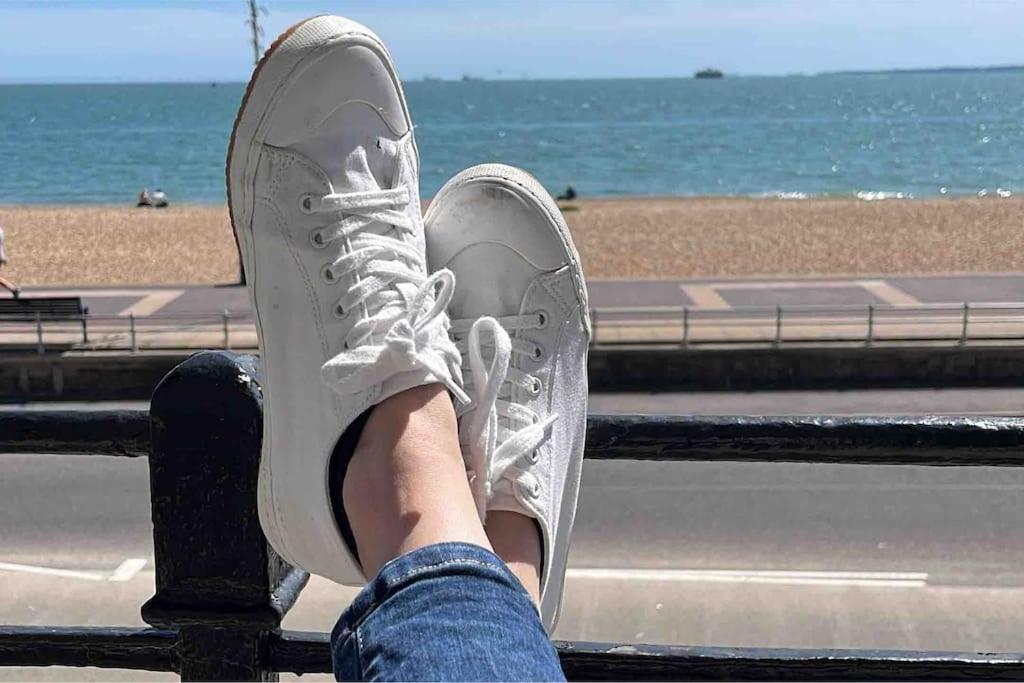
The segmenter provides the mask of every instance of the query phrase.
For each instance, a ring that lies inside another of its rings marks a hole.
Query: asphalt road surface
[[[556,635],[566,639],[731,646],[933,649],[969,651],[1021,651],[1024,613],[1024,472],[1012,470],[700,463],[591,463],[586,467],[563,616]],[[146,461],[114,458],[0,455],[0,623],[141,625],[137,609],[154,589]],[[714,413],[849,413],[978,412],[1019,414],[1024,390],[721,395],[593,397],[593,409],[608,411],[613,404],[631,411],[646,409]],[[353,591],[314,578],[285,622],[287,628],[328,631]],[[45,679],[174,678],[165,675],[71,670],[0,669],[0,680]]]

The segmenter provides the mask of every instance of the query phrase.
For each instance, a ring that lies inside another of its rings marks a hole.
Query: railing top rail
[[[888,312],[940,312],[961,313],[965,303],[971,311],[998,310],[1024,311],[1024,301],[1010,301],[1006,302],[954,302],[901,304],[884,302],[849,304],[791,304],[737,305],[726,308],[710,308],[686,304],[638,306],[595,306],[589,309],[599,315],[628,314],[670,314],[679,315],[684,308],[692,315],[760,314],[774,316],[781,307],[783,312],[798,313],[847,313],[861,315],[870,307],[877,313]]]
[[[148,410],[1,410],[0,415],[0,453],[42,453],[122,456],[127,457],[144,457],[150,453],[150,423]]]
[[[0,627],[0,666],[88,666],[175,671],[188,680],[267,680],[275,669],[300,673],[330,671],[328,635],[280,632],[281,619],[296,599],[309,574],[286,563],[268,544],[259,524],[257,506],[263,399],[257,359],[225,352],[196,353],[164,378],[154,393],[151,415],[144,411],[0,411],[0,452],[101,452],[124,456],[144,455],[150,448],[146,435],[151,425],[150,491],[154,534],[155,594],[142,608],[142,618],[155,629]],[[1024,465],[1024,418],[966,417],[702,417],[594,415],[588,425],[588,458],[610,459],[740,461],[942,465]],[[1024,654],[750,649],[562,642],[556,644],[566,675],[573,680],[704,680],[819,680],[1024,679]]]
[[[851,464],[953,466],[1024,466],[1024,418],[973,416],[877,417],[871,416],[719,416],[607,415],[595,414],[588,417],[586,458],[594,460],[642,460],[742,462],[789,462]],[[149,416],[143,410],[84,411],[0,410],[0,453],[44,453],[89,454],[137,457],[149,453]]]

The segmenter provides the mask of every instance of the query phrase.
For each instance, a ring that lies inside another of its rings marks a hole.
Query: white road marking
[[[134,314],[136,317],[153,315],[161,309],[184,294],[184,290],[178,290],[160,290],[147,294],[133,304],[120,311],[117,316],[123,317],[127,317]]]
[[[41,575],[80,579],[94,581],[104,581],[106,577],[105,573],[80,571],[20,564],[0,562],[0,571],[8,571]]]
[[[140,558],[128,558],[111,572],[74,570],[14,563],[0,562],[0,571],[7,571],[65,578],[70,578],[91,581],[125,582],[130,580],[138,574],[147,564],[147,560]]]
[[[920,301],[889,283],[884,281],[858,281],[859,285],[887,303],[894,305],[921,305]]]
[[[718,287],[713,284],[694,284],[690,285],[679,285],[685,296],[693,302],[694,307],[706,310],[729,310],[731,307],[728,303],[717,291]]]
[[[102,298],[121,298],[138,297],[138,301],[119,312],[118,316],[127,317],[131,314],[138,316],[152,315],[185,293],[183,289],[158,290],[144,289],[118,289],[96,290],[66,289],[68,290],[42,290],[29,293],[35,296],[63,297]]]
[[[142,558],[128,558],[119,565],[107,578],[108,581],[115,582],[125,582],[130,580],[140,572],[147,565],[147,560]]]
[[[831,571],[686,569],[575,568],[569,568],[566,577],[574,579],[685,582],[736,583],[785,585],[892,588],[927,588],[928,573],[923,572],[877,572]],[[73,570],[0,562],[0,570],[94,581],[125,582],[136,576],[148,563],[144,558],[128,558],[111,572],[96,572]]]
[[[679,285],[684,294],[694,303],[694,308],[705,310],[728,310],[733,307],[718,293],[723,290],[750,290],[765,289],[769,290],[861,288],[867,291],[887,304],[896,305],[921,305],[920,301],[885,280],[796,280],[794,281],[737,281],[695,284],[683,284]]]
[[[567,573],[569,578],[607,580],[635,580],[679,582],[743,583],[758,584],[854,587],[919,588],[927,587],[928,574],[924,572],[864,572],[818,571],[748,570],[631,569],[581,568],[570,568]]]

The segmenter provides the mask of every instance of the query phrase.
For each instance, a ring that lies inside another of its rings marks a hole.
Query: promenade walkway
[[[1024,273],[810,279],[656,280],[593,280],[588,283],[599,343],[665,342],[694,344],[780,342],[848,342],[910,340],[935,340],[1020,341],[1024,336]],[[46,345],[65,345],[80,348],[255,348],[255,323],[244,286],[222,286],[166,286],[102,288],[25,288],[24,296],[81,296],[89,310],[88,330],[84,338],[80,324],[45,324],[43,332]],[[0,324],[0,346],[33,346],[38,344],[39,330],[30,322]]]

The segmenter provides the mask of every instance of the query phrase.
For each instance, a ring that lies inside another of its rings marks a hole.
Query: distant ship
[[[724,76],[723,72],[717,69],[710,68],[706,68],[695,73],[694,77],[698,79],[720,79]]]

